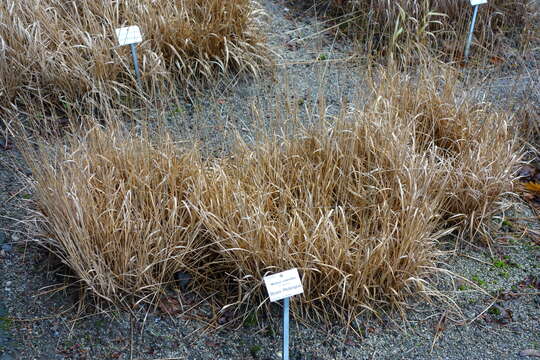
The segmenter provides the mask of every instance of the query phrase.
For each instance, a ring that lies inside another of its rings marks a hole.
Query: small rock
[[[521,351],[520,351],[519,355],[522,356],[527,356],[540,357],[540,352],[539,350],[531,349],[526,349]]]
[[[20,240],[20,236],[16,234],[12,234],[11,237],[12,241],[14,242],[18,242]]]
[[[2,251],[7,252],[11,251],[12,250],[12,246],[9,244],[3,244],[1,247]]]
[[[5,251],[2,249],[0,249],[0,257],[5,257],[6,255]]]
[[[12,283],[12,281],[7,281],[6,284],[6,286],[10,286]]]

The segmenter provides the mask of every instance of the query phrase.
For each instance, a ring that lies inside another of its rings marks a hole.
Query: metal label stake
[[[487,0],[471,0],[471,5],[475,7],[474,8],[473,17],[471,23],[468,37],[465,50],[464,57],[465,61],[467,61],[469,56],[470,48],[472,41],[474,30],[478,12],[479,5],[488,3],[487,2]]]
[[[142,89],[142,84],[138,61],[137,53],[136,48],[136,44],[142,42],[142,35],[139,26],[129,26],[125,27],[119,28],[115,30],[119,45],[122,46],[126,45],[130,45],[135,71],[136,79],[139,89]]]
[[[284,334],[283,343],[283,360],[289,360],[289,297],[283,299],[283,330]]]
[[[290,297],[296,295],[303,293],[303,287],[297,269],[295,268],[279,273],[263,277],[271,301],[273,302],[283,300],[283,339],[282,360],[289,360],[289,317]]]
[[[137,52],[135,44],[130,44],[131,51],[134,65],[137,82],[139,88],[142,89],[142,83],[139,68],[138,61]]]

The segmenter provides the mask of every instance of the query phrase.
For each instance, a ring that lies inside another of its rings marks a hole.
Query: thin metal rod
[[[467,61],[469,56],[470,48],[472,42],[473,34],[477,16],[478,10],[479,5],[475,5],[477,6],[474,6],[474,11],[469,33],[469,34],[466,46],[464,56],[465,61]]]
[[[289,360],[289,299],[288,297],[283,299],[283,352],[282,350],[283,355],[282,359],[285,360]]]
[[[133,61],[136,75],[137,83],[139,88],[142,89],[142,84],[141,79],[138,62],[137,52],[136,48],[136,44],[130,44]]]

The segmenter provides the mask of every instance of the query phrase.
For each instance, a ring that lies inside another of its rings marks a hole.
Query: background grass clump
[[[469,1],[437,0],[366,1],[362,0],[330,0],[320,2],[334,14],[340,15],[341,29],[353,33],[368,50],[377,49],[393,54],[402,52],[420,44],[430,48],[439,50],[446,55],[452,55],[458,59],[462,59],[462,52],[472,16],[472,8]],[[482,50],[493,50],[494,46],[510,39],[515,44],[520,46],[528,44],[539,32],[532,17],[534,1],[528,0],[518,0],[512,1],[494,0],[481,7],[475,29],[475,40]]]
[[[241,142],[227,157],[202,159],[195,148],[181,149],[162,134],[149,138],[96,128],[85,134],[69,137],[68,146],[52,148],[44,144],[34,153],[28,145],[25,150],[35,178],[36,197],[39,208],[39,242],[60,256],[92,294],[115,303],[125,303],[127,298],[154,303],[178,271],[190,273],[201,291],[220,304],[259,305],[267,298],[261,282],[263,275],[297,266],[302,274],[305,293],[294,306],[303,316],[337,316],[346,322],[365,309],[376,313],[381,306],[401,306],[408,295],[425,291],[438,260],[437,240],[452,231],[463,237],[487,229],[491,212],[497,209],[497,200],[511,188],[519,155],[513,135],[507,130],[508,114],[495,112],[488,104],[473,105],[452,91],[460,86],[455,73],[441,65],[425,65],[418,77],[387,70],[372,78],[372,97],[366,104],[344,105],[339,115],[329,116],[322,105],[319,124],[298,128],[293,135],[275,136],[264,133],[254,145]]]
[[[134,93],[135,83],[129,46],[118,47],[114,29],[122,26],[140,25],[144,40],[139,46],[139,59],[145,91],[150,94],[170,92],[180,83],[186,86],[202,78],[208,79],[220,72],[244,70],[256,74],[263,57],[262,38],[255,25],[260,13],[249,0],[166,0],[67,1],[57,0],[7,0],[0,3],[0,58],[2,65],[0,72],[0,103],[3,108],[18,107],[22,101],[44,103],[62,109],[75,103],[86,104],[95,102],[100,106],[115,104],[120,106],[122,98]]]

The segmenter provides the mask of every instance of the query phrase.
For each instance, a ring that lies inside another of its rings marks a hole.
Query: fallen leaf
[[[504,312],[503,313],[505,317],[506,318],[510,321],[513,321],[513,311],[509,309],[504,309]]]
[[[501,64],[503,63],[503,59],[497,56],[492,56],[490,59],[490,61],[494,64]]]
[[[490,315],[485,313],[483,314],[478,318],[484,319],[483,320],[487,323],[492,323],[493,321],[493,317]]]
[[[169,315],[174,315],[178,314],[182,311],[182,307],[179,301],[175,298],[170,297],[166,297],[161,299],[158,304],[159,309],[164,313],[165,313]]]
[[[511,291],[507,291],[509,292],[502,292],[499,296],[500,299],[503,300],[509,300],[513,298],[520,296]]]
[[[511,321],[512,323],[513,319],[512,314],[513,314],[512,310],[508,309],[502,309],[500,315],[493,319],[492,320],[500,325],[508,325]]]
[[[540,352],[539,350],[531,349],[526,349],[521,351],[520,351],[519,355],[522,356],[529,356],[540,357]]]
[[[525,189],[526,189],[533,192],[540,194],[540,184],[538,183],[532,182],[528,182],[524,184]]]
[[[206,340],[205,343],[205,345],[216,348],[217,347],[221,346],[220,345],[219,343],[208,340]]]
[[[530,275],[532,276],[529,276],[525,279],[518,283],[518,286],[521,288],[531,287],[540,290],[540,278],[538,278],[534,276]]]
[[[219,325],[223,325],[229,322],[234,318],[234,314],[233,312],[229,310],[225,310],[218,319],[218,323]]]
[[[539,246],[540,246],[540,236],[536,235],[532,236],[530,236],[531,239],[533,244]]]
[[[435,327],[435,331],[436,333],[440,333],[444,331],[446,327],[445,326],[446,318],[446,314],[443,314],[439,320]]]

